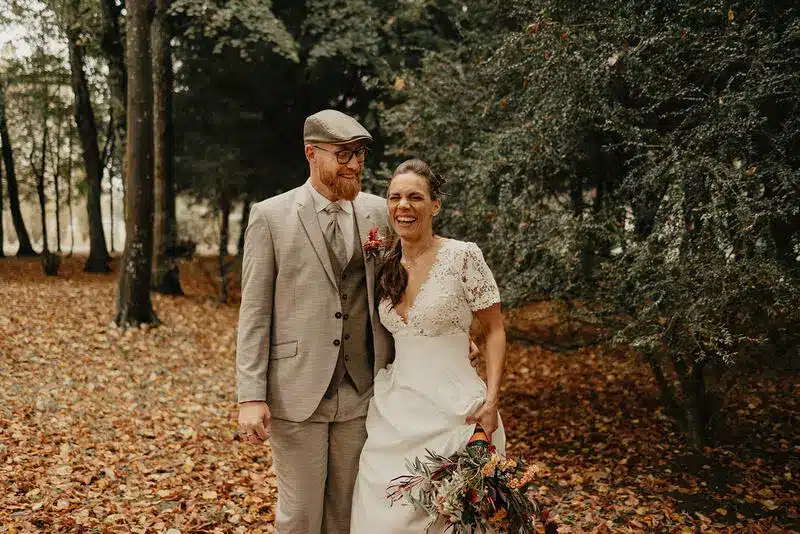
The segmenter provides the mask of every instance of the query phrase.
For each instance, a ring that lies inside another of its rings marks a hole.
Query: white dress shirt
[[[338,222],[345,241],[346,259],[345,264],[347,264],[352,256],[354,247],[354,234],[355,230],[354,217],[354,209],[351,201],[341,199],[335,202],[343,209],[340,213]],[[314,206],[320,226],[324,234],[327,227],[332,216],[324,210],[331,202],[325,196],[315,189],[308,179],[307,184],[313,198]]]

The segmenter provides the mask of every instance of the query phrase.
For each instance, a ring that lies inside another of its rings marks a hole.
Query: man
[[[334,110],[324,110],[307,118],[304,127],[305,154],[311,177],[300,187],[253,205],[246,233],[242,277],[242,292],[237,349],[237,370],[240,436],[254,445],[270,440],[278,488],[278,502],[275,522],[278,534],[345,534],[349,533],[351,501],[361,449],[366,438],[365,420],[375,374],[393,359],[392,338],[380,323],[374,299],[375,262],[363,253],[362,246],[374,226],[387,236],[386,205],[383,198],[360,192],[366,143],[373,139],[367,130],[353,118]]]

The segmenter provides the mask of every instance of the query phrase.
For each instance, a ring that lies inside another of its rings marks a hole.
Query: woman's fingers
[[[466,424],[473,424],[478,423],[483,416],[486,408],[484,403],[476,412],[466,418]]]

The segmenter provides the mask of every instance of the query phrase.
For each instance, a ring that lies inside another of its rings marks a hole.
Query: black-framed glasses
[[[313,144],[314,147],[326,152],[334,154],[338,163],[341,165],[345,165],[349,163],[354,155],[359,162],[363,162],[369,147],[363,146],[355,150],[345,149],[334,152]]]

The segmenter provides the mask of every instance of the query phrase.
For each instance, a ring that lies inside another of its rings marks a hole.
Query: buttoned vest
[[[343,322],[337,362],[332,379],[325,396],[330,399],[332,394],[341,384],[342,380],[350,379],[359,393],[364,393],[373,383],[374,350],[369,313],[365,266],[357,223],[354,215],[354,244],[353,253],[346,267],[342,269],[327,240],[325,241],[337,281],[342,311],[336,316]]]

